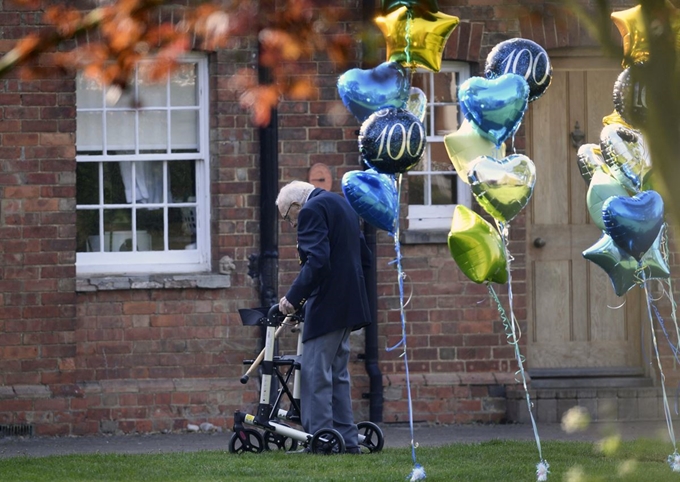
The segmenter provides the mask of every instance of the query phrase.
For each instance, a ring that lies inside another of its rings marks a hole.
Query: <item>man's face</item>
[[[280,211],[280,213],[285,221],[287,221],[293,228],[297,227],[298,218],[299,212],[301,208],[300,204],[297,202],[292,202],[285,211]]]

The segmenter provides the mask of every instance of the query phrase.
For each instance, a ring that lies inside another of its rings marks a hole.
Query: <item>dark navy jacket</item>
[[[342,196],[318,188],[313,190],[298,215],[298,248],[301,264],[301,270],[285,296],[297,310],[304,305],[305,319],[303,337],[304,341],[338,330],[347,328],[358,329],[369,324],[371,320],[364,271],[370,268],[373,258],[360,229],[359,217]]]

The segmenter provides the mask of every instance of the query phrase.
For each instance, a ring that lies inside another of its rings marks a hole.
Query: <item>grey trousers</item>
[[[358,431],[353,419],[350,378],[348,367],[350,351],[350,344],[349,340],[351,329],[339,330],[304,342],[301,364],[301,419],[305,431],[313,435],[317,431],[324,428],[333,428],[343,436],[347,449],[358,448]]]

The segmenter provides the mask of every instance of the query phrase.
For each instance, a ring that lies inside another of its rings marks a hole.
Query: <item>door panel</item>
[[[585,142],[598,144],[603,117],[613,112],[612,92],[615,80],[621,71],[620,64],[588,57],[551,58],[553,65],[553,79],[550,87],[542,97],[530,105],[528,151],[536,166],[537,180],[532,200],[528,207],[527,246],[529,340],[527,346],[527,365],[529,369],[572,369],[571,373],[588,373],[597,368],[600,374],[641,366],[640,343],[640,296],[636,288],[623,298],[616,297],[606,272],[583,258],[582,252],[596,242],[603,233],[590,221],[586,203],[587,186],[581,177],[577,163],[577,150],[572,144],[570,134],[577,123],[586,136]],[[540,248],[533,244],[538,237],[546,243]]]

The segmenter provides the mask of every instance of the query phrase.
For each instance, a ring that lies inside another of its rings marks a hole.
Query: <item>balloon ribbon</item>
[[[407,391],[409,423],[411,439],[411,450],[414,467],[408,478],[409,482],[415,482],[426,478],[426,474],[424,469],[421,465],[417,463],[415,450],[418,444],[415,442],[413,420],[413,411],[407,350],[406,335],[406,324],[404,294],[404,275],[402,265],[402,256],[400,248],[399,234],[400,230],[399,223],[399,203],[401,198],[402,180],[402,174],[400,173],[398,179],[397,201],[396,205],[395,226],[394,239],[398,277],[399,294],[400,304],[400,313],[402,333],[402,338],[398,343],[386,350],[391,351],[401,346],[403,349],[401,356],[404,360],[405,374]]]
[[[526,381],[526,376],[524,368],[524,362],[525,358],[521,353],[519,345],[519,340],[521,336],[521,331],[514,313],[514,304],[512,286],[511,263],[512,258],[508,249],[508,233],[509,227],[497,221],[497,226],[503,242],[507,264],[508,279],[507,283],[508,287],[508,303],[510,314],[509,318],[491,283],[487,283],[488,289],[496,304],[504,326],[508,343],[514,348],[514,352],[518,365],[518,371],[515,373],[520,375],[525,395],[527,406],[540,459],[536,466],[536,474],[538,482],[542,482],[547,481],[547,476],[549,472],[549,464],[543,457],[540,439],[535,419],[532,410],[532,404]]]

